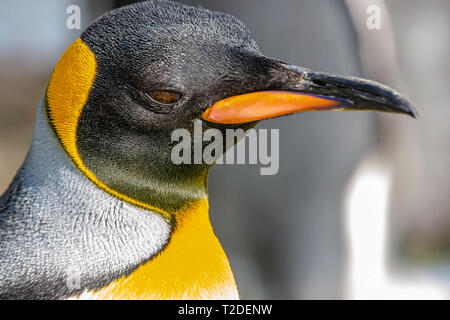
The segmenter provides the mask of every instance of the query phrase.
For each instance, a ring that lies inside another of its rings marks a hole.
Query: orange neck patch
[[[180,218],[166,248],[152,259],[140,266],[128,276],[123,276],[106,287],[95,292],[82,294],[79,298],[108,299],[235,299],[239,298],[234,278],[227,258],[217,238],[214,234],[209,220],[207,200],[199,200],[190,208],[177,215]]]

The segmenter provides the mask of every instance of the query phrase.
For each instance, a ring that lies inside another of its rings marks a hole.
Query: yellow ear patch
[[[96,63],[95,56],[81,39],[77,39],[73,44],[68,47],[60,59],[55,68],[49,82],[47,92],[48,115],[56,133],[63,147],[68,154],[76,163],[79,168],[83,166],[76,147],[76,134],[78,122],[83,108],[87,101],[96,73]]]
[[[84,164],[79,154],[77,147],[77,128],[80,116],[85,105],[88,100],[89,94],[94,82],[97,66],[95,55],[81,39],[77,39],[74,43],[69,46],[64,53],[55,67],[49,82],[46,95],[47,105],[47,112],[49,120],[63,148],[78,169],[88,178],[100,188],[112,195],[120,199],[137,206],[154,211],[169,219],[170,215],[158,208],[131,198],[112,189],[98,179]]]

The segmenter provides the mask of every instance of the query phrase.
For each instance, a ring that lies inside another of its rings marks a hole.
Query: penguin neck
[[[80,125],[77,134],[77,147],[79,154],[79,162],[75,161],[76,166],[91,180],[101,188],[119,198],[136,205],[149,209],[159,209],[171,215],[192,203],[202,199],[207,199],[207,178],[210,165],[204,164],[195,165],[187,164],[173,164],[171,156],[170,132],[152,132],[130,136],[122,136],[116,132],[110,132],[100,136],[89,137],[88,125]],[[112,147],[109,141],[114,141]]]
[[[35,188],[37,193],[36,197],[47,202],[34,206],[43,212],[36,213],[41,217],[45,214],[53,221],[57,215],[61,215],[61,229],[53,228],[48,232],[69,229],[63,236],[74,240],[67,243],[77,243],[76,247],[62,248],[53,252],[57,256],[54,260],[74,263],[81,268],[82,280],[86,276],[90,282],[81,283],[81,292],[64,292],[66,296],[71,294],[82,298],[131,299],[238,298],[236,284],[227,257],[214,233],[209,218],[207,196],[187,203],[171,214],[172,219],[167,220],[150,211],[129,204],[100,189],[80,172],[66,155],[53,134],[45,116],[44,108],[41,104],[38,111],[34,137],[31,149],[24,164],[21,177],[32,183],[26,188]],[[117,252],[106,250],[91,252],[89,248],[103,248],[104,244],[95,245],[97,241],[101,242],[103,238],[92,238],[90,243],[84,244],[80,239],[90,239],[81,235],[81,229],[96,234],[99,230],[95,230],[99,223],[78,224],[84,221],[91,222],[86,218],[80,218],[84,215],[89,216],[96,221],[109,221],[104,225],[118,229],[99,231],[108,233],[112,248],[118,248]],[[104,261],[109,261],[108,272],[100,277],[94,273]],[[57,266],[63,274],[70,268],[61,262]],[[124,222],[138,232],[131,232],[123,227]],[[87,253],[98,260],[86,260]],[[61,288],[65,289],[65,278],[61,282]],[[74,256],[72,252],[78,252],[80,256]],[[114,243],[126,239],[125,243]]]
[[[87,138],[85,131],[86,125],[78,128],[76,145],[71,146],[63,143],[61,138],[54,133],[52,137],[60,141],[61,147],[72,160],[73,165],[88,179],[101,189],[119,199],[140,207],[160,213],[166,217],[171,217],[180,210],[201,199],[207,199],[207,178],[210,165],[203,164],[199,165],[174,164],[171,159],[171,148],[170,143],[165,143],[167,136],[160,132],[155,132],[149,136],[136,135],[132,138],[125,136],[123,142],[118,143],[117,148],[111,148],[107,141],[116,141],[123,138],[117,136],[97,135],[93,138]],[[48,110],[48,102],[44,101],[44,109]],[[52,120],[47,124],[55,130]]]
[[[169,241],[173,230],[173,223],[154,211],[144,209],[121,200],[100,189],[79,171],[60,146],[49,125],[41,102],[37,112],[35,129],[31,146],[23,165],[9,188],[0,199],[1,217],[0,221],[11,221],[11,223],[0,223],[0,234],[9,234],[18,248],[27,248],[27,250],[1,250],[0,261],[2,268],[1,274],[14,284],[11,288],[23,288],[16,292],[24,292],[24,298],[62,298],[78,294],[87,289],[101,288],[125,274],[129,274],[142,263],[150,260],[165,248]],[[75,286],[67,286],[67,280],[75,273],[80,275],[80,282]],[[44,286],[36,286],[36,279],[46,284]],[[25,277],[32,270],[35,277]],[[34,258],[28,261],[31,254]]]

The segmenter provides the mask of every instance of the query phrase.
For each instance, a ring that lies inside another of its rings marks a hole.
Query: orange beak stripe
[[[229,97],[217,102],[210,107],[203,113],[202,118],[207,121],[214,123],[227,124],[237,124],[261,120],[299,112],[316,110],[337,108],[341,103],[340,101],[312,95],[295,92],[283,91],[261,91]]]

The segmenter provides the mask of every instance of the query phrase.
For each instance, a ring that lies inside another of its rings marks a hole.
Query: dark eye
[[[154,90],[153,91],[149,91],[144,94],[150,99],[160,104],[169,105],[176,103],[181,97],[181,94],[172,91]]]

